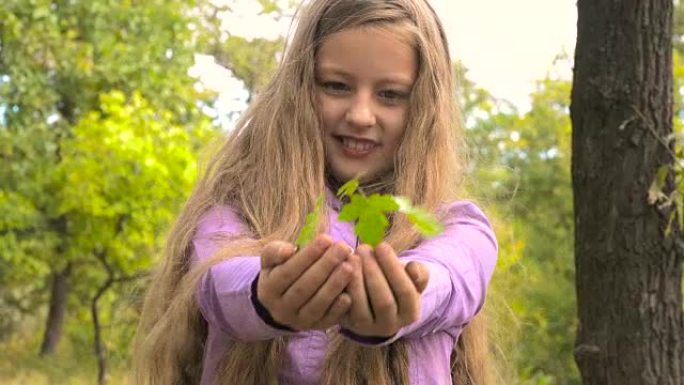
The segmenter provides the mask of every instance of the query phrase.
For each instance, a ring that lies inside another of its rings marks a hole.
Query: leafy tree
[[[200,32],[199,47],[207,54],[212,55],[218,64],[226,68],[238,79],[242,81],[249,95],[248,104],[271,77],[276,68],[278,58],[284,48],[285,42],[284,36],[273,40],[262,38],[249,38],[232,33],[229,26],[225,26],[221,17],[233,11],[230,6],[224,3],[208,1],[197,6],[196,11],[201,17],[197,27]],[[288,17],[287,12],[294,7],[292,3],[283,5],[273,0],[258,0],[259,4],[262,8],[261,15],[275,15],[276,19]]]
[[[458,68],[461,74],[462,102],[470,147],[473,176],[470,191],[481,198],[492,214],[500,243],[500,262],[492,282],[492,293],[488,299],[494,304],[489,308],[495,320],[492,325],[506,371],[516,371],[503,382],[540,383],[579,383],[578,374],[572,358],[575,305],[573,288],[574,272],[572,264],[572,201],[570,173],[570,124],[568,113],[570,82],[548,78],[537,83],[537,89],[532,93],[530,110],[522,114],[511,104],[495,98],[468,80],[463,69]],[[499,325],[506,325],[504,334]]]
[[[172,0],[160,2],[110,2],[101,0],[89,1],[7,0],[0,5],[0,156],[8,166],[0,169],[0,205],[6,214],[0,225],[0,280],[7,289],[2,291],[3,303],[18,304],[17,309],[32,309],[41,304],[44,295],[49,293],[50,303],[41,353],[50,355],[59,341],[70,287],[74,280],[75,264],[98,249],[78,248],[93,246],[73,231],[84,224],[82,215],[73,216],[63,195],[69,182],[62,163],[74,138],[74,127],[93,111],[101,111],[100,94],[109,90],[121,90],[126,96],[138,91],[153,109],[172,114],[165,121],[189,129],[204,119],[196,107],[198,96],[192,88],[194,80],[186,75],[193,58],[193,33],[188,26],[190,19],[187,2]],[[20,298],[28,291],[31,304]],[[79,194],[70,194],[68,199],[79,199]],[[44,285],[49,274],[52,286]],[[91,161],[96,163],[99,159],[91,153]]]
[[[71,137],[62,141],[63,159],[57,171],[66,182],[59,193],[63,201],[57,212],[69,218],[70,224],[67,233],[71,241],[64,255],[74,262],[74,271],[80,277],[79,282],[88,284],[82,289],[90,295],[90,304],[94,333],[94,340],[99,369],[99,382],[104,383],[106,376],[105,346],[102,335],[102,319],[99,306],[102,299],[115,284],[133,281],[146,273],[162,244],[165,230],[194,184],[196,173],[196,154],[213,132],[207,120],[201,121],[192,130],[174,123],[172,113],[155,109],[137,92],[127,101],[123,93],[114,91],[101,96],[101,111],[94,111],[85,116],[73,128]]]

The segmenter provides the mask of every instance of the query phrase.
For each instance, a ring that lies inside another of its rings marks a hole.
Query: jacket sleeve
[[[409,338],[420,337],[440,331],[445,331],[457,337],[461,330],[480,310],[484,303],[487,288],[495,267],[498,253],[498,245],[490,223],[480,209],[471,202],[461,201],[451,204],[448,208],[445,229],[440,235],[424,241],[415,248],[403,252],[398,256],[402,262],[419,261],[429,269],[429,278],[427,286],[421,297],[421,310],[419,320],[402,328],[391,338],[380,339],[372,337],[357,336],[346,330],[342,330],[346,336],[360,343],[375,345],[385,345],[393,342],[402,337]]]
[[[270,339],[288,334],[291,330],[274,322],[266,310],[256,299],[256,285],[260,268],[260,256],[237,256],[213,265],[200,279],[197,294],[197,299],[201,313],[209,325],[217,328],[234,339],[246,342]],[[221,247],[221,243],[233,236],[247,234],[244,224],[236,213],[228,207],[216,207],[205,214],[200,221],[192,242],[194,250],[192,262],[195,267],[216,253]]]

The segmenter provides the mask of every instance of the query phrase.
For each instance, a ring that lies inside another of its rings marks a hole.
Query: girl
[[[138,384],[380,384],[487,384],[485,329],[475,316],[482,307],[498,249],[488,220],[471,202],[454,200],[465,156],[455,103],[451,64],[444,33],[436,16],[425,0],[313,0],[298,12],[295,35],[273,80],[252,104],[212,161],[170,234],[165,263],[153,279],[144,306],[136,347],[136,377]],[[375,248],[358,245],[351,224],[337,220],[341,202],[333,196],[340,184],[360,174],[363,191],[408,196],[414,203],[435,212],[446,226],[443,234],[429,240],[421,239],[404,217],[393,216],[385,241]],[[326,215],[319,225],[320,235],[304,249],[296,250],[293,244],[319,194],[327,194]]]

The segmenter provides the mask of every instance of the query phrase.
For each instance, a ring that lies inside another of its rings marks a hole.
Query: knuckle
[[[332,246],[326,254],[326,259],[329,264],[336,265],[344,260],[349,253],[349,246],[348,246],[342,242],[337,242]]]
[[[287,292],[287,294],[288,298],[292,298],[299,299],[306,297],[308,295],[308,291],[304,287],[297,285],[292,286]]]
[[[351,268],[341,267],[331,276],[330,284],[332,284],[333,288],[338,289],[347,285],[353,276]]]
[[[375,311],[381,315],[388,315],[388,314],[393,312],[396,308],[395,303],[393,299],[386,298],[382,298],[377,302]]]
[[[396,295],[399,300],[408,301],[415,301],[416,294],[415,290],[413,290],[410,288],[402,288],[398,290],[397,289]]]
[[[262,248],[262,250],[261,254],[262,258],[268,258],[272,257],[276,255],[280,247],[279,243],[274,241],[267,244]]]
[[[281,269],[278,273],[280,279],[287,281],[291,281],[295,279],[296,277],[295,273],[292,271],[288,269]]]

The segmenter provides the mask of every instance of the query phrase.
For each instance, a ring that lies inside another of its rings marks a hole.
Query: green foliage
[[[207,120],[198,122],[191,130],[173,123],[173,115],[167,111],[155,109],[137,92],[128,101],[122,92],[113,91],[102,95],[100,110],[89,113],[73,127],[71,136],[61,142],[63,159],[57,170],[65,182],[61,190],[61,203],[57,209],[58,215],[68,215],[71,225],[68,232],[72,240],[65,254],[72,258],[83,256],[84,250],[106,251],[112,263],[125,275],[149,268],[150,258],[161,248],[162,236],[195,181],[197,170],[195,153],[211,136],[212,131]]]
[[[505,332],[492,328],[502,352],[497,361],[511,373],[502,383],[540,384],[580,384],[579,374],[573,357],[576,320],[574,284],[572,198],[570,170],[570,122],[569,118],[570,82],[547,78],[537,83],[537,89],[531,96],[530,111],[521,113],[504,101],[497,100],[471,83],[462,80],[465,123],[470,144],[473,174],[467,187],[469,195],[479,197],[493,218],[500,246],[499,262],[492,281],[488,308],[496,322],[506,325]]]
[[[157,255],[171,219],[191,189],[197,170],[197,153],[214,131],[198,107],[213,95],[197,93],[187,70],[193,63],[195,32],[190,29],[193,2],[174,0],[147,2],[8,0],[0,3],[0,126],[0,208],[4,212],[0,224],[0,338],[22,332],[22,323],[34,321],[33,331],[42,337],[43,329],[35,319],[44,320],[44,306],[50,295],[49,275],[73,265],[67,308],[65,338],[83,351],[91,351],[92,331],[87,326],[90,321],[89,305],[94,294],[111,273],[117,282],[100,303],[106,341],[120,341],[110,351],[128,354],[126,338],[138,317],[124,282],[130,286],[149,269],[153,255]],[[106,309],[116,303],[123,307],[120,312]],[[117,317],[126,314],[129,318],[122,324]],[[79,337],[85,345],[78,345],[72,339]],[[79,317],[79,323],[70,323],[71,317]]]
[[[357,178],[353,178],[338,189],[337,196],[341,199],[345,197],[349,197],[349,202],[343,205],[338,217],[339,220],[355,223],[354,229],[356,234],[362,242],[376,247],[382,240],[389,225],[387,215],[396,212],[406,215],[409,220],[422,235],[428,237],[436,236],[443,231],[443,227],[433,215],[422,209],[413,206],[407,198],[375,193],[367,196],[359,190],[359,182]],[[297,246],[301,248],[314,239],[317,225],[322,211],[323,202],[325,197],[321,195],[317,200],[315,208],[311,213],[307,214],[306,223],[302,229],[296,242]]]
[[[325,196],[326,195],[322,194],[317,198],[314,210],[306,216],[306,220],[305,225],[302,229],[295,243],[299,249],[304,247],[315,238],[317,227],[323,211],[323,204],[325,200]]]
[[[420,208],[412,206],[410,201],[406,198],[402,197],[393,197],[394,201],[398,208],[397,211],[407,216],[409,222],[413,224],[422,235],[428,237],[433,237],[439,234],[443,231],[443,225],[432,215],[426,211]]]
[[[662,165],[655,172],[649,189],[648,198],[649,203],[656,206],[660,210],[670,217],[665,232],[668,236],[672,234],[673,225],[676,221],[680,230],[684,228],[684,168],[680,160],[684,158],[684,104],[683,100],[684,94],[684,66],[682,58],[684,48],[681,41],[675,43],[675,50],[673,56],[674,87],[678,92],[674,93],[675,107],[674,105],[673,133],[668,137],[657,139],[669,152],[674,162],[668,165]],[[679,24],[684,22],[682,18],[684,14],[681,7],[676,7],[675,17]],[[684,26],[675,24],[677,29],[681,35]]]
[[[274,73],[277,63],[277,54],[281,52],[285,43],[283,39],[273,41],[260,38],[249,40],[242,37],[233,35],[227,38],[214,53],[219,63],[230,69],[234,76],[244,82],[246,88],[253,94],[257,92],[267,83]]]
[[[359,182],[357,178],[352,178],[354,179],[349,180],[338,189],[337,194],[338,198],[343,199],[344,197],[348,197],[351,198],[351,197],[357,190],[359,186]]]
[[[219,13],[231,11],[219,2],[167,0],[148,2],[6,0],[0,3],[0,132],[0,266],[0,378],[19,383],[92,383],[95,373],[88,303],[107,275],[97,254],[103,255],[117,278],[145,275],[162,243],[165,231],[191,187],[197,171],[196,160],[200,148],[213,134],[198,106],[212,105],[214,95],[197,93],[187,72],[197,51],[212,54],[256,95],[274,72],[284,40],[246,39],[219,29]],[[531,109],[523,113],[469,81],[464,67],[456,66],[461,79],[460,97],[472,158],[468,195],[478,197],[493,223],[499,242],[499,259],[486,304],[501,384],[580,384],[574,361],[575,309],[570,161],[569,82],[550,79],[541,80],[531,98]],[[403,198],[358,194],[358,180],[337,192],[349,201],[339,216],[353,222],[362,242],[379,243],[388,225],[387,214],[404,215],[426,235],[437,233],[440,226]],[[136,322],[141,281],[120,281],[102,298],[100,307],[114,383],[122,379]],[[47,277],[70,261],[75,264],[64,342],[55,358],[36,359],[49,287]],[[681,219],[684,173],[667,167],[654,172],[650,200],[672,212],[672,224]],[[684,93],[684,67],[681,60],[682,8],[677,5],[675,23],[675,136],[663,139],[680,160]],[[314,236],[324,204],[320,196],[297,241],[300,247]],[[264,13],[280,13],[274,1],[260,0]]]
[[[375,246],[381,242],[389,225],[387,214],[398,212],[404,213],[421,234],[427,237],[434,236],[440,233],[443,229],[439,221],[426,211],[413,206],[407,198],[393,196],[388,194],[372,194],[368,196],[362,193],[357,193],[359,183],[357,179],[353,179],[345,183],[336,193],[340,197],[348,196],[351,200],[343,206],[338,218],[343,221],[355,222],[355,232],[363,243]]]
[[[353,194],[349,203],[345,204],[339,214],[339,219],[343,221],[355,222],[355,233],[358,235],[361,242],[374,246],[378,245],[381,241],[389,224],[386,214],[395,211],[399,208],[391,196],[386,195],[374,194],[368,197],[362,194]]]

